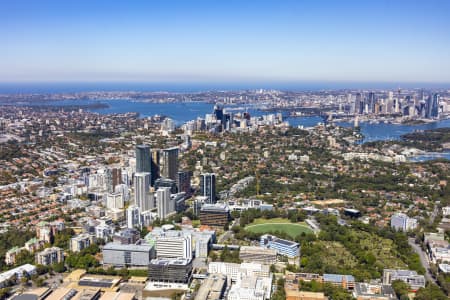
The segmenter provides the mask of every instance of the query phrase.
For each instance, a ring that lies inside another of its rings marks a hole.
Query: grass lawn
[[[302,224],[296,223],[289,223],[289,221],[285,219],[278,219],[278,222],[274,221],[277,219],[271,219],[272,222],[268,222],[262,223],[255,222],[245,227],[245,230],[256,233],[261,234],[269,233],[277,231],[284,232],[292,238],[294,238],[303,232],[308,233],[314,233],[308,226]],[[268,219],[263,221],[269,221]],[[260,219],[256,220],[257,221]]]
[[[250,224],[248,226],[259,224],[276,223],[290,223],[290,221],[288,219],[284,218],[275,218],[269,219],[260,218],[256,219]]]

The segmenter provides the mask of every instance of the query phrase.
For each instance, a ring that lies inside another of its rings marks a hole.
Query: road
[[[422,249],[419,245],[415,243],[415,239],[413,238],[408,238],[408,242],[415,252],[419,255],[422,266],[424,267],[426,271],[425,276],[427,280],[437,284],[436,280],[433,277],[430,271],[430,267],[429,263],[428,256]]]
[[[221,244],[230,238],[234,237],[233,236],[233,231],[231,230],[227,230],[229,231],[225,231],[222,235],[217,238],[217,243],[220,244]],[[234,225],[238,224],[238,223],[240,219],[238,218],[231,222],[231,223],[229,227],[231,229]]]

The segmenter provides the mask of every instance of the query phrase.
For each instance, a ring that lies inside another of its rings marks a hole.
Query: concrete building
[[[164,187],[170,188],[170,192],[173,194],[177,193],[178,191],[177,185],[175,181],[171,179],[162,177],[157,179],[156,179],[154,183],[154,189],[157,190],[160,188],[166,188]]]
[[[426,287],[425,286],[426,281],[424,276],[422,275],[418,275],[416,271],[407,270],[389,269],[384,269],[383,274],[383,284],[385,284],[390,285],[393,281],[397,280],[401,280],[405,282],[410,285],[410,286],[413,290],[417,290],[422,287]]]
[[[169,188],[165,187],[166,188],[160,188],[156,191],[156,195],[157,209],[158,217],[160,220],[164,220],[167,216],[174,213],[175,211],[175,205],[174,201],[172,201],[171,197],[171,193]]]
[[[270,277],[248,276],[243,277],[230,288],[227,299],[230,300],[266,300],[270,299],[272,287],[272,278]]]
[[[92,235],[85,233],[78,235],[71,238],[70,243],[70,250],[73,252],[78,252],[88,247],[94,243],[94,238]]]
[[[267,265],[275,264],[277,261],[277,250],[273,249],[261,249],[261,247],[253,246],[241,246],[240,248],[239,257],[242,261],[243,262],[251,262],[263,264],[269,264]]]
[[[391,285],[374,284],[364,283],[356,283],[354,289],[352,293],[354,298],[358,300],[371,300],[375,299],[384,300],[397,300],[397,297]]]
[[[196,295],[195,300],[210,300],[223,299],[225,291],[227,287],[227,276],[220,274],[210,274],[207,279],[204,280],[201,286]]]
[[[263,248],[271,249],[276,250],[278,254],[292,258],[300,255],[300,246],[298,243],[278,238],[278,237],[272,235],[266,234],[261,236],[260,241],[260,246]]]
[[[239,264],[235,263],[213,262],[208,264],[208,273],[214,273],[226,275],[232,282],[236,282],[243,277],[253,276],[256,277],[271,277],[270,268],[268,265],[264,265],[255,263],[243,263]]]
[[[177,188],[177,192],[181,192],[190,193],[191,191],[191,182],[190,184],[191,178],[191,172],[189,171],[179,171],[177,174],[177,178],[176,182]]]
[[[135,244],[140,238],[140,232],[137,230],[133,228],[128,228],[118,232],[113,235],[113,242],[117,244]]]
[[[104,246],[102,253],[103,253],[103,264],[112,266],[117,267],[145,267],[149,265],[150,261],[154,256],[154,249],[151,245],[127,244],[109,243]]]
[[[405,231],[403,232],[414,230],[418,225],[418,224],[417,220],[413,218],[409,218],[406,214],[400,213],[395,213],[391,218],[391,227],[396,230],[401,231]]]
[[[44,265],[46,266],[65,261],[64,260],[64,254],[62,249],[57,247],[50,247],[52,248],[47,248],[40,252],[36,253],[36,264],[40,265]]]
[[[95,234],[96,238],[102,239],[106,241],[107,241],[110,239],[111,239],[115,229],[112,225],[101,224],[95,227]]]
[[[146,172],[142,172],[140,173],[136,173],[134,177],[134,185],[135,201],[135,205],[139,207],[141,211],[151,210],[154,206],[151,200],[150,191],[150,173]]]
[[[25,264],[20,266],[4,272],[0,274],[0,288],[3,288],[7,286],[9,280],[11,280],[14,276],[18,279],[23,278],[21,277],[25,274],[29,276],[36,274],[36,267],[30,264]]]
[[[180,258],[185,259],[192,259],[192,239],[190,235],[184,235],[183,233],[179,232],[178,236],[170,235],[172,236],[167,236],[159,237],[156,241],[156,254],[157,258],[172,259],[176,259]]]
[[[148,145],[137,145],[136,148],[136,172],[139,173],[143,172],[147,173],[151,173],[151,161],[150,146]]]
[[[7,251],[5,254],[5,263],[8,265],[12,265],[16,263],[16,258],[20,253],[20,252],[25,249],[15,246]]]
[[[148,266],[148,276],[150,281],[164,282],[175,283],[190,283],[192,278],[192,260],[188,259],[176,259],[172,260],[164,259],[153,259]]]
[[[134,228],[140,228],[142,227],[141,216],[141,211],[139,207],[135,205],[130,205],[127,209],[126,215],[127,217],[127,227],[131,229]]]
[[[216,203],[216,174],[212,173],[202,173],[200,177],[201,196],[207,197],[207,203],[212,204]]]
[[[353,290],[355,286],[355,278],[351,275],[331,274],[323,274],[323,282],[326,283],[330,283],[336,286],[342,287],[342,288],[350,290]]]
[[[110,193],[106,195],[106,208],[111,209],[123,209],[124,207],[124,199],[122,193]]]
[[[161,175],[164,177],[169,178],[175,181],[177,180],[177,175],[179,166],[178,165],[178,147],[171,147],[173,148],[163,149],[161,154]]]
[[[230,210],[226,204],[204,204],[201,208],[199,214],[200,221],[202,225],[214,226],[223,227],[229,222],[230,218]]]
[[[286,300],[327,300],[328,298],[321,292],[310,292],[294,290],[286,290]]]

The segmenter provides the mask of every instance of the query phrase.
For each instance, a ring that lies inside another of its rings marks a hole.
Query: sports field
[[[292,238],[294,238],[299,235],[303,232],[308,233],[314,233],[307,225],[292,223],[282,223],[277,223],[255,224],[251,224],[245,227],[245,230],[259,234],[272,233],[276,231],[284,232]]]

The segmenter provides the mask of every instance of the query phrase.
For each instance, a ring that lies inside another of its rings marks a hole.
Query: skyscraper
[[[142,172],[146,172],[151,173],[151,163],[150,146],[148,145],[137,145],[136,148],[136,173]]]
[[[439,116],[440,97],[440,95],[436,93],[435,92],[432,96],[431,109],[431,113],[430,117],[434,118],[438,118]]]
[[[213,204],[216,203],[216,180],[215,176],[217,176],[213,173],[205,173],[201,174],[201,180],[200,184],[201,190],[201,195],[207,197],[208,197],[208,199],[207,203]]]
[[[153,208],[153,201],[151,201],[150,192],[149,187],[150,189],[150,173],[146,172],[135,173],[134,181],[135,203],[135,205],[139,207],[141,211],[146,211]]]
[[[177,180],[178,166],[178,147],[171,147],[173,148],[163,149],[162,152],[162,158],[161,175],[164,177],[169,178],[175,181]]]
[[[159,188],[156,192],[157,210],[158,216],[160,220],[164,220],[167,216],[169,214],[175,211],[175,207],[171,203],[171,195],[170,188],[166,187],[161,187],[163,188]]]
[[[160,150],[158,149],[153,149],[151,152],[151,185],[154,186],[155,182],[160,176]]]
[[[355,104],[354,113],[357,114],[362,114],[364,111],[364,106],[363,95],[361,93],[357,93],[355,99]]]
[[[368,113],[373,113],[375,109],[376,99],[375,93],[374,92],[370,92],[367,99],[368,111]]]
[[[106,191],[109,193],[114,193],[115,189],[116,186],[122,183],[122,176],[121,169],[117,168],[109,168],[105,169],[105,183]]]
[[[127,226],[128,228],[132,228],[141,227],[141,215],[139,207],[135,205],[132,205],[127,208]]]
[[[178,190],[178,192],[182,192],[189,193],[191,188],[190,183],[191,176],[191,172],[187,171],[181,171],[177,173],[177,179],[176,183]]]

